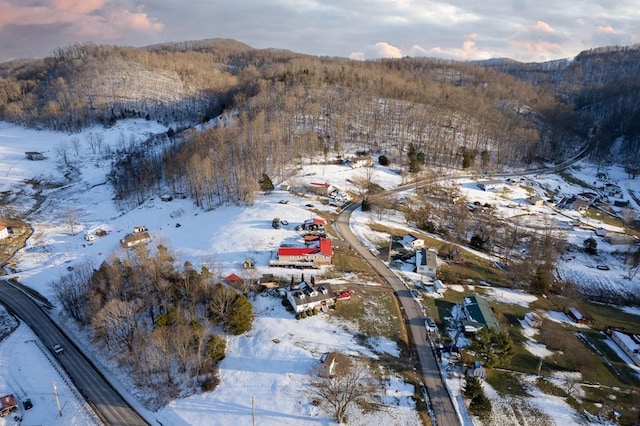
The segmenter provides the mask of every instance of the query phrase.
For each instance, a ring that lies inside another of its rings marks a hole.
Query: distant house
[[[305,220],[302,224],[302,229],[306,231],[323,231],[326,224],[326,221],[320,218],[312,218]]]
[[[575,196],[565,197],[558,203],[558,207],[562,209],[567,209],[582,212],[586,211],[590,207],[591,202],[585,199]]]
[[[410,234],[407,234],[402,238],[401,243],[406,249],[412,250],[416,250],[424,247],[424,239],[420,238],[412,233],[408,233]]]
[[[0,225],[0,239],[3,239],[8,237],[9,235],[9,230],[6,226],[2,225]]]
[[[133,229],[133,233],[142,233],[148,231],[147,227],[145,226],[135,226]]]
[[[601,237],[605,237],[607,234],[607,230],[603,228],[600,227],[595,230],[595,235]]]
[[[280,247],[277,253],[278,261],[270,261],[270,266],[298,267],[299,268],[316,268],[325,265],[330,265],[332,261],[333,252],[331,240],[324,238],[320,238],[317,246],[301,247]]]
[[[588,325],[593,325],[595,321],[586,311],[582,310],[582,311],[575,307],[569,307],[566,312],[568,316],[576,322],[576,323]]]
[[[638,241],[637,238],[631,235],[623,234],[609,234],[603,239],[607,242],[612,245],[628,245],[636,243]]]
[[[259,280],[260,285],[261,285],[266,288],[278,288],[279,286],[278,280],[275,278],[273,274],[263,274]]]
[[[292,287],[287,293],[287,298],[297,314],[298,313],[314,308],[314,307],[326,312],[331,307],[335,305],[336,298],[334,293],[329,284],[324,284],[313,286],[303,281],[296,286]]]
[[[628,333],[616,330],[611,331],[611,337],[614,341],[631,359],[637,366],[640,366],[640,334]]]
[[[33,161],[44,160],[44,156],[42,153],[38,152],[25,152],[26,158],[29,160]]]
[[[538,196],[531,196],[526,199],[527,202],[532,205],[537,206],[543,205],[544,201],[542,197]]]
[[[500,331],[499,323],[485,298],[480,296],[472,296],[468,297],[465,297],[462,306],[462,311],[464,315],[462,322],[466,334],[475,334],[485,327],[493,330]]]
[[[484,191],[499,191],[503,190],[504,186],[504,182],[499,180],[488,180],[484,181],[479,181],[477,184],[478,187]]]
[[[246,258],[242,265],[243,269],[253,269],[255,268],[255,264],[252,258]]]
[[[248,290],[248,284],[245,279],[233,273],[224,278],[224,282],[235,289],[244,293]]]
[[[416,272],[420,274],[435,278],[437,271],[437,250],[434,248],[425,249],[423,248],[416,252]]]
[[[352,168],[369,167],[373,167],[374,163],[374,162],[371,156],[358,156],[360,157],[349,158],[344,160],[344,163]]]
[[[0,397],[0,416],[5,416],[18,408],[18,404],[17,400],[13,394]]]
[[[138,233],[127,234],[124,238],[120,240],[121,246],[125,248],[130,248],[140,244],[144,244],[150,241],[151,239],[150,235],[146,232],[136,232]]]
[[[328,183],[311,182],[307,187],[307,190],[316,194],[324,196],[328,196],[337,190],[334,186]]]

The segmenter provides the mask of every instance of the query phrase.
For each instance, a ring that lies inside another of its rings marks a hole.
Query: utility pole
[[[55,383],[56,382],[52,380],[52,382],[53,390],[56,401],[57,406],[59,414],[59,417],[62,417],[62,413],[58,395],[57,391],[57,387]]]
[[[390,264],[391,260],[391,255],[392,245],[393,237],[391,234],[390,237],[388,251],[388,256],[387,263]]]
[[[256,422],[255,415],[255,398],[256,397],[252,396],[252,425],[255,426]]]

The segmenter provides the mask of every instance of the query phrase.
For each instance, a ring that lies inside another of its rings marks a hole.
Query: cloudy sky
[[[590,47],[640,44],[640,8],[637,0],[589,0],[571,1],[549,0],[454,0],[450,1],[408,0],[0,0],[0,62],[21,58],[46,56],[56,47],[87,41],[121,45],[142,46],[160,42],[194,40],[214,37],[235,39],[257,48],[279,48],[307,54],[370,59],[383,57],[428,56],[466,60],[507,57],[523,61],[542,61],[573,56]]]

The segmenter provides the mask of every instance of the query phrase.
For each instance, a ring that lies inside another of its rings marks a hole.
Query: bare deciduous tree
[[[376,393],[378,380],[373,377],[366,364],[362,361],[353,359],[341,354],[336,354],[335,366],[331,374],[321,369],[317,370],[316,374],[312,375],[309,391],[309,396],[323,405],[331,408],[338,422],[343,424],[346,420],[346,410],[352,404],[369,399]]]

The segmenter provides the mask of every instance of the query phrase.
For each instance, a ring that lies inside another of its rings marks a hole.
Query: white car
[[[51,346],[55,354],[59,354],[63,352],[64,351],[63,347],[59,344],[55,344]]]
[[[91,242],[95,240],[95,236],[93,234],[89,233],[87,233],[84,238],[85,238],[86,241]]]

